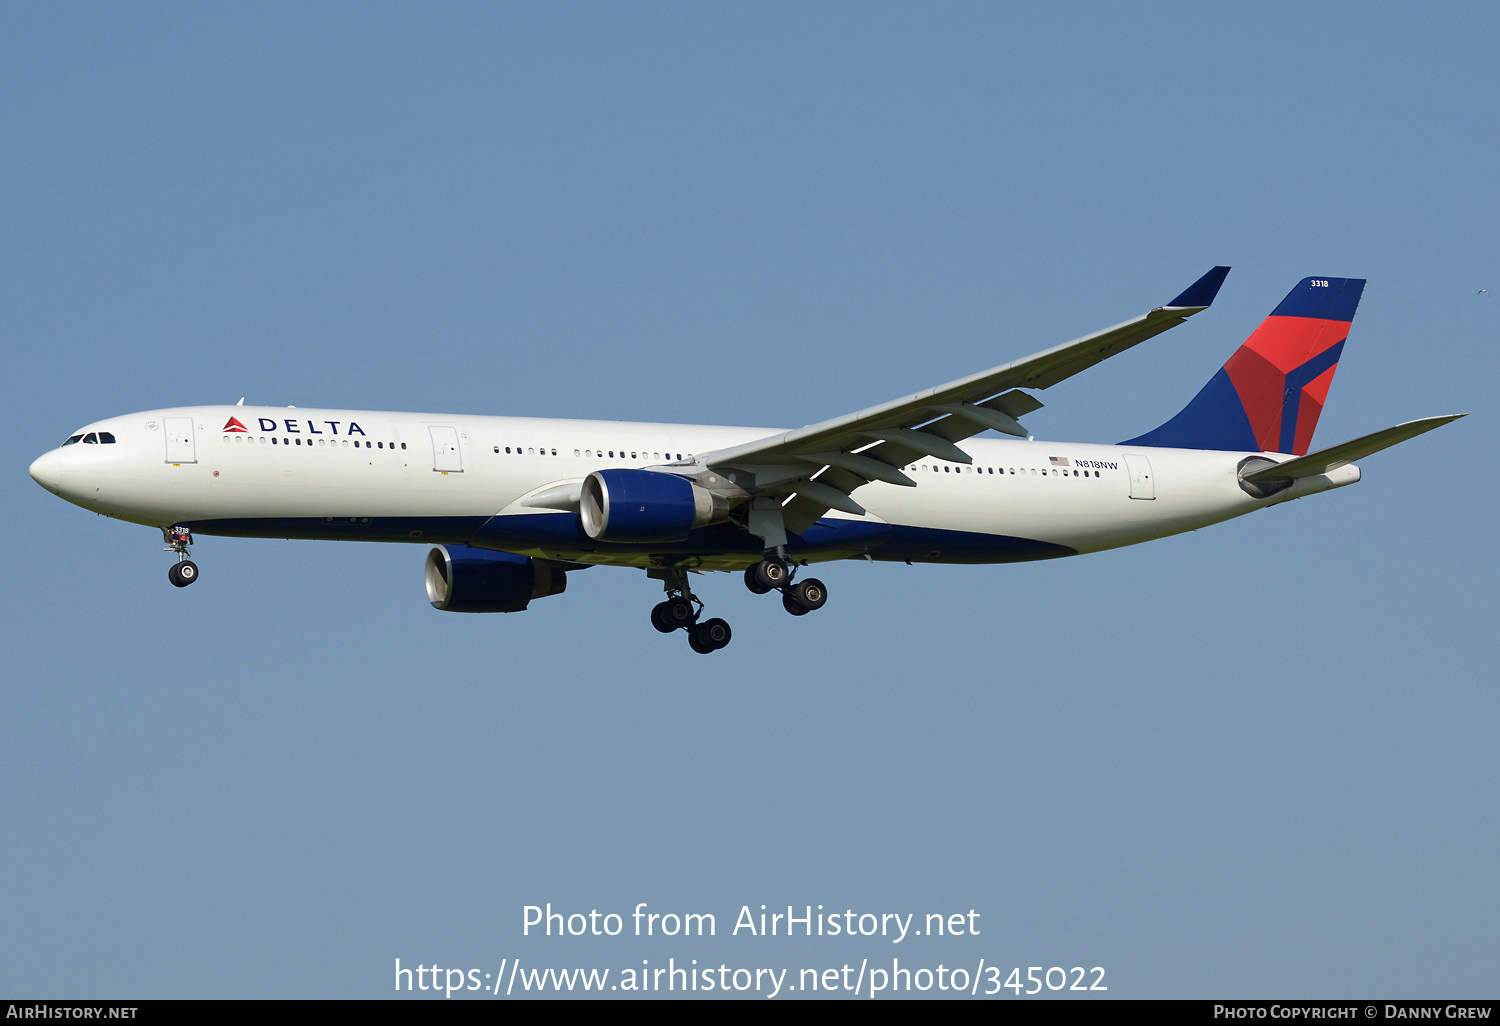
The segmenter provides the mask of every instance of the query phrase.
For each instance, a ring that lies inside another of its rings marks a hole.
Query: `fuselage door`
[[[165,462],[173,464],[191,464],[196,462],[193,418],[184,416],[164,418],[166,450]]]
[[[459,442],[459,434],[457,428],[449,426],[429,426],[434,455],[434,470],[438,472],[455,473],[463,471]]]
[[[1154,482],[1148,457],[1138,454],[1125,454],[1124,458],[1130,475],[1130,498],[1151,500],[1156,498]]]

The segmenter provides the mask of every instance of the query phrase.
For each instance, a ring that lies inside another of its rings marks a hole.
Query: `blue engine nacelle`
[[[685,538],[691,530],[728,519],[727,501],[683,477],[668,473],[633,469],[608,469],[591,473],[583,481],[579,515],[582,529],[592,539],[609,542],[642,542],[673,541]]]
[[[545,562],[522,556],[463,545],[437,546],[429,552],[425,567],[425,580],[428,600],[438,610],[462,612],[511,612],[525,610],[530,600],[562,593],[566,586],[566,574]]]

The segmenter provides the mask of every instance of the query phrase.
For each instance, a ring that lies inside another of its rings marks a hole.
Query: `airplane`
[[[754,594],[779,593],[786,612],[799,616],[821,609],[829,595],[823,581],[798,575],[808,565],[844,559],[914,563],[1003,563],[1075,556],[1170,536],[1360,480],[1357,460],[1456,419],[1463,414],[1417,419],[1310,453],[1311,441],[1365,284],[1363,279],[1303,278],[1182,411],[1158,428],[1114,445],[1035,441],[1019,420],[1044,405],[1032,395],[1180,324],[1211,305],[1230,268],[1218,265],[1162,307],[1071,342],[885,403],[793,430],[740,427],[271,407],[206,406],[154,410],[108,418],[83,427],[31,464],[30,474],[42,487],[87,510],[162,530],[177,588],[199,579],[189,551],[195,535],[430,543],[423,570],[428,600],[437,610],[513,613],[565,590],[569,574],[602,564],[644,569],[666,592],[649,619],[664,634],[683,630],[693,651],[708,654],[729,644],[732,630],[722,618],[706,618],[689,573],[739,571]]]

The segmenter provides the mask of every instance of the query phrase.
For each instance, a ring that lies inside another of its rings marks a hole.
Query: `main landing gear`
[[[793,584],[794,572],[780,555],[774,552],[768,554],[759,562],[745,569],[745,582],[748,589],[755,594],[766,594],[777,589],[782,593],[783,607],[792,615],[801,616],[821,608],[827,601],[827,588],[820,579],[812,578]]]
[[[677,567],[648,569],[648,576],[662,581],[668,597],[652,609],[650,617],[653,628],[667,635],[681,629],[687,633],[690,647],[697,653],[706,654],[725,647],[733,634],[728,623],[720,618],[700,619],[704,605],[689,589],[687,570]],[[816,577],[793,583],[795,572],[778,553],[772,552],[745,571],[745,582],[750,591],[759,594],[780,591],[784,608],[792,615],[801,616],[821,608],[827,602],[827,589]]]
[[[176,553],[179,560],[169,568],[168,577],[172,585],[179,588],[186,587],[196,581],[199,575],[197,566],[189,557],[189,548],[193,540],[190,532],[185,528],[175,526],[162,529],[166,545],[164,550]]]
[[[697,653],[707,654],[727,646],[732,637],[732,631],[728,623],[720,617],[699,621],[704,605],[690,591],[686,571],[678,568],[647,571],[651,577],[662,579],[668,598],[651,609],[651,623],[661,633],[671,633],[680,629],[687,632],[690,647]]]

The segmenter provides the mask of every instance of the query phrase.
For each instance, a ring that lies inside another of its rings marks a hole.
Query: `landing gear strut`
[[[175,526],[167,528],[162,528],[164,539],[167,543],[164,550],[176,553],[179,560],[169,568],[168,576],[171,584],[176,587],[183,588],[195,582],[199,577],[197,565],[189,558],[189,547],[193,541],[190,531],[183,527]]]
[[[782,592],[783,606],[792,615],[801,616],[821,608],[827,602],[827,588],[820,580],[813,578],[793,584],[795,573],[777,551],[767,553],[761,561],[747,568],[745,572],[745,582],[748,589],[756,594],[766,594],[774,590]]]
[[[732,638],[732,632],[727,622],[718,617],[698,622],[704,605],[690,590],[686,570],[674,567],[647,571],[651,577],[662,580],[668,598],[652,609],[650,618],[653,626],[662,633],[671,633],[680,629],[687,631],[690,646],[696,653],[707,654],[725,647]]]

